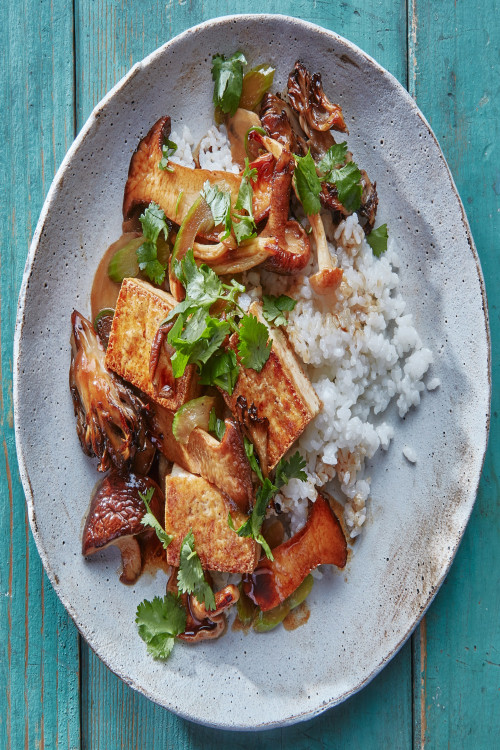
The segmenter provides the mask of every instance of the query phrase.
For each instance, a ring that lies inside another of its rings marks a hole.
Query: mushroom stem
[[[342,281],[343,273],[342,269],[334,266],[332,260],[327,244],[325,231],[322,219],[319,213],[307,216],[312,228],[316,244],[319,270],[310,277],[310,283],[316,293],[321,295],[325,295],[336,290]]]

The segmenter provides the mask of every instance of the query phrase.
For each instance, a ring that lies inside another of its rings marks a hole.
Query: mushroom
[[[378,197],[376,189],[376,183],[371,183],[365,170],[361,170],[361,181],[363,188],[361,199],[361,205],[357,212],[359,221],[365,232],[365,234],[369,234],[372,230],[374,226],[378,204]]]
[[[125,475],[114,470],[100,481],[93,495],[82,538],[82,555],[89,556],[112,545],[119,549],[122,557],[122,572],[119,579],[124,583],[133,584],[140,575],[142,567],[141,552],[137,536],[148,532],[141,522],[146,510],[144,503],[139,494],[145,494],[151,487],[155,490],[151,502],[151,510],[159,520],[163,503],[163,494],[158,486],[152,479],[130,473]]]
[[[344,568],[347,560],[347,543],[340,523],[332,511],[328,501],[319,493],[316,500],[312,505],[306,525],[287,541],[273,548],[273,562],[263,557],[252,574],[245,576],[243,580],[244,593],[264,612],[277,606],[295,591],[312,569],[321,564],[333,564],[340,568]]]
[[[238,589],[233,583],[214,593],[215,601],[215,610],[207,610],[204,603],[200,603],[194,594],[182,594],[181,600],[186,609],[186,627],[184,632],[178,635],[179,639],[192,643],[208,640],[213,640],[221,636],[226,628],[226,611],[239,600],[240,594]],[[178,595],[177,578],[177,567],[173,569],[167,584],[167,593]],[[209,574],[205,573],[206,577],[210,580]]]
[[[269,238],[268,247],[272,249],[272,254],[264,263],[264,268],[283,274],[290,274],[302,270],[310,260],[310,242],[302,226],[295,220],[288,220],[291,187],[295,164],[293,156],[289,151],[283,150],[277,161],[273,178],[271,201],[268,221],[264,230],[260,236]]]
[[[276,141],[285,149],[299,155],[303,155],[307,153],[307,146],[305,140],[299,131],[298,124],[294,129],[294,115],[289,105],[284,102],[279,95],[274,95],[269,93],[264,96],[261,104],[260,117],[263,127],[270,138]]]
[[[168,170],[161,170],[158,165],[162,157],[162,145],[169,136],[171,128],[170,117],[166,116],[156,122],[139,144],[131,159],[127,181],[125,186],[123,206],[123,219],[127,227],[134,216],[152,201],[156,202],[163,210],[168,218],[177,224],[181,224],[193,203],[198,197],[206,181],[230,192],[232,208],[234,208],[241,183],[241,176],[228,172],[188,168],[170,161]],[[260,177],[254,190],[253,211],[257,223],[266,217],[269,209],[268,190],[265,184],[264,176],[269,160],[264,160],[255,166]],[[218,241],[221,228],[216,227],[200,232],[200,236],[209,241]]]
[[[86,455],[95,456],[100,460],[98,471],[105,471],[113,465],[120,468],[133,458],[137,450],[144,449],[146,441],[143,417],[145,405],[116,375],[108,370],[105,365],[105,352],[90,322],[75,310],[71,318],[72,327],[71,344],[72,350],[69,380],[75,415],[77,419],[76,429],[83,450]]]
[[[310,253],[310,242],[303,228],[297,221],[288,219],[291,186],[295,165],[293,157],[289,151],[285,151],[277,141],[257,133],[255,139],[271,152],[277,160],[274,169],[272,181],[268,220],[266,226],[259,236],[237,246],[228,242],[213,246],[194,243],[194,256],[207,263],[219,275],[240,273],[264,262],[264,268],[283,274],[292,274],[300,271],[309,263]]]
[[[319,270],[311,276],[309,280],[312,287],[317,294],[322,295],[328,294],[336,290],[342,281],[343,273],[342,269],[334,266],[327,244],[326,236],[323,223],[319,213],[308,216],[313,232],[317,249],[317,253]]]
[[[313,131],[325,132],[331,129],[343,132],[348,132],[343,116],[341,106],[331,103],[324,93],[322,86],[321,76],[318,72],[311,75],[300,61],[297,61],[288,79],[288,96],[292,107],[298,115],[300,124],[305,133],[310,137]]]

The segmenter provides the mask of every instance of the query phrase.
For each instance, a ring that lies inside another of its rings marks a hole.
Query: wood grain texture
[[[334,735],[336,748],[388,747],[405,750],[411,747],[411,651],[409,644],[387,669],[366,690],[324,716],[293,728],[263,733],[235,735],[201,728],[179,719],[130,690],[107,669],[86,645],[82,643],[82,731],[85,748],[107,750],[122,748],[204,748],[273,747],[277,744],[298,749],[326,747]],[[173,36],[199,22],[228,13],[261,12],[262,4],[253,0],[249,2],[206,1],[202,3],[177,1],[152,3],[141,0],[132,4],[86,0],[78,0],[76,26],[77,102],[77,129],[81,128],[92,109],[111,86],[137,61]],[[405,84],[407,74],[405,5],[390,2],[335,4],[313,0],[296,2],[276,2],[271,11],[294,15],[329,28],[345,36],[373,55]],[[359,715],[369,717],[360,728]],[[306,50],[298,50],[297,55],[306,55]]]
[[[413,0],[409,9],[410,44],[409,75],[410,91],[429,120],[443,149],[466,209],[484,273],[489,303],[493,358],[493,391],[491,427],[489,445],[476,505],[452,569],[415,640],[415,722],[414,748],[491,748],[499,746],[500,729],[500,516],[498,391],[500,328],[498,305],[500,286],[498,271],[498,238],[500,231],[500,149],[499,145],[500,91],[499,66],[500,20],[494,3],[429,2]]]
[[[79,708],[79,657],[77,632],[54,592],[44,572],[27,523],[24,496],[17,469],[13,427],[12,380],[12,347],[18,292],[30,240],[50,181],[73,138],[73,84],[72,17],[71,8],[64,0],[47,3],[19,2],[2,6],[2,22],[0,26],[1,82],[0,96],[2,157],[0,161],[0,195],[3,214],[1,225],[1,375],[2,381],[0,535],[0,740],[0,749],[64,748],[75,750],[80,746]]]

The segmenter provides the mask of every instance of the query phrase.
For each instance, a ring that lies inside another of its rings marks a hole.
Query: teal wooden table
[[[1,205],[1,424],[2,458],[0,532],[0,749],[35,749],[196,748],[327,748],[344,749],[472,748],[479,750],[500,747],[500,487],[498,477],[499,400],[497,343],[500,339],[498,253],[500,230],[500,16],[493,0],[282,0],[266,4],[251,0],[3,0],[0,28]],[[468,214],[486,280],[492,334],[494,383],[490,440],[476,506],[455,561],[445,583],[414,635],[384,671],[365,690],[321,717],[295,727],[258,734],[231,734],[204,729],[179,719],[130,690],[97,659],[83,641],[53,591],[42,568],[27,522],[14,445],[12,393],[12,343],[18,292],[31,236],[54,172],[95,104],[134,62],[191,25],[223,14],[263,10],[294,15],[338,32],[371,54],[406,86],[430,122],[442,146]]]

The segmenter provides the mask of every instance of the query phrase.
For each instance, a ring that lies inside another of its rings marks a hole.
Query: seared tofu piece
[[[286,336],[280,329],[268,326],[272,343],[272,348],[270,356],[260,373],[250,369],[242,368],[232,395],[223,394],[225,400],[235,417],[244,423],[254,444],[262,466],[272,470],[309,423],[320,411],[321,403],[307,377],[301,367]],[[249,313],[257,317],[259,321],[267,325],[262,313],[261,304],[254,303],[250,306]],[[262,444],[262,424],[257,424],[256,419],[268,419],[267,443]],[[237,333],[230,338],[230,345],[236,353],[238,341]]]
[[[235,422],[229,418],[225,420],[226,431],[221,442],[201,428],[196,428],[192,431],[187,444],[183,445],[175,439],[172,430],[174,413],[156,406],[148,416],[148,422],[154,444],[168,459],[188,471],[202,476],[231,498],[242,512],[247,512],[253,500],[252,472],[246,455],[242,436]]]
[[[176,410],[187,401],[199,395],[199,388],[194,365],[188,366],[184,375],[175,381],[175,390],[170,397],[158,397],[151,380],[149,364],[152,344],[159,326],[177,303],[175,299],[168,293],[153,287],[146,282],[136,279],[124,279],[116,305],[106,356],[106,366],[148,395],[152,400],[171,410]]]
[[[224,572],[251,573],[257,565],[260,547],[251,537],[240,537],[228,526],[228,516],[230,512],[236,529],[246,520],[247,516],[239,511],[226,496],[204,478],[184,473],[167,476],[165,486],[165,531],[174,538],[167,548],[167,563],[178,568],[180,560],[180,549],[182,541],[191,529],[194,535],[196,550],[204,569]]]

